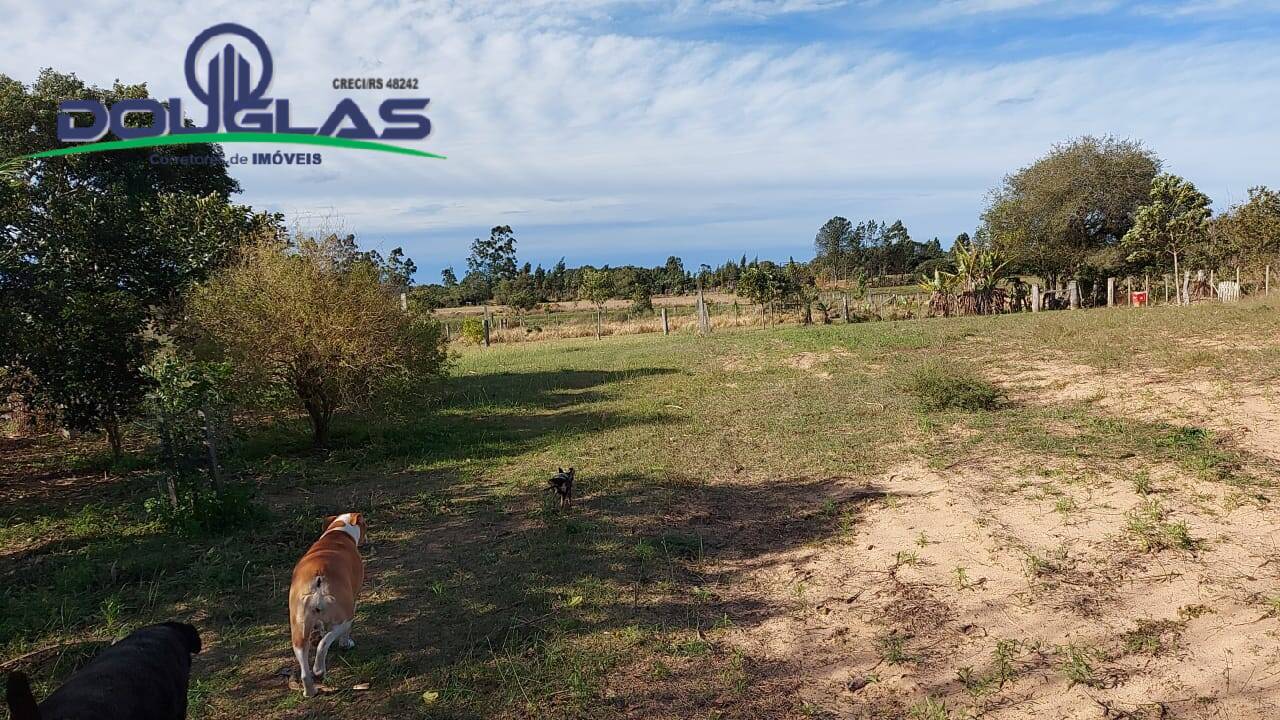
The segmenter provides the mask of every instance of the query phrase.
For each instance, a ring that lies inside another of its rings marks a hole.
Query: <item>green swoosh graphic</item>
[[[204,143],[272,143],[317,145],[395,153],[427,158],[446,159],[446,156],[388,144],[347,138],[289,133],[229,132],[219,133],[189,133],[93,143],[38,152],[22,156],[27,159],[38,159],[80,154],[159,146]]]

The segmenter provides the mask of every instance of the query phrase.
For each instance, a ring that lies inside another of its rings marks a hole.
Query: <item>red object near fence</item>
[[[1132,305],[1136,307],[1148,306],[1148,291],[1133,291],[1131,294]]]

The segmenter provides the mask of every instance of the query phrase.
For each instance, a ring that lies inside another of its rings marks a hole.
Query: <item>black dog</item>
[[[37,706],[26,675],[13,671],[7,677],[7,699],[12,720],[182,720],[186,716],[188,686],[192,655],[200,651],[201,643],[197,629],[185,623],[168,622],[141,628],[103,651]]]
[[[561,508],[566,508],[570,507],[572,502],[574,477],[575,471],[573,467],[570,467],[567,472],[562,468],[558,468],[558,472],[549,481],[550,489],[554,491],[560,498],[560,504]]]

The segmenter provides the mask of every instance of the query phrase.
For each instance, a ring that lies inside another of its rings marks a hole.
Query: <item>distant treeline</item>
[[[857,291],[874,285],[921,283],[923,291],[942,295],[973,292],[975,284],[1016,284],[1021,276],[1037,276],[1048,289],[1060,291],[1075,279],[1087,301],[1098,302],[1108,277],[1175,277],[1185,285],[1187,272],[1206,273],[1265,267],[1280,254],[1280,193],[1265,187],[1251,187],[1247,201],[1214,214],[1210,201],[1191,181],[1163,171],[1163,161],[1139,141],[1087,136],[1054,146],[1045,156],[1005,177],[989,195],[989,203],[974,234],[960,233],[946,251],[937,237],[923,242],[912,239],[903,221],[864,220],[856,224],[841,215],[831,218],[816,231],[812,261],[729,260],[717,267],[688,268],[674,255],[658,267],[567,267],[563,259],[549,270],[517,263],[515,235],[509,226],[494,227],[489,238],[473,241],[465,275],[460,281],[451,267],[444,271],[441,283],[414,288],[414,300],[427,308],[496,302],[522,310],[550,301],[603,297],[628,298],[641,310],[652,295],[688,293],[698,284],[772,302],[807,302],[817,288],[837,285]]]
[[[713,267],[705,265],[690,271],[678,256],[669,256],[663,265],[648,267],[634,265],[569,267],[563,258],[549,269],[518,261],[515,234],[510,226],[493,227],[488,238],[476,238],[472,244],[465,275],[460,279],[452,266],[442,270],[440,282],[415,286],[411,294],[416,304],[427,309],[481,304],[493,302],[524,310],[542,303],[581,299],[584,273],[597,270],[607,273],[610,297],[628,299],[642,307],[654,295],[678,295],[694,291],[700,279],[705,289],[734,291],[747,270],[760,267],[767,272],[777,272],[784,264],[742,256]],[[834,217],[820,228],[815,241],[816,258],[810,263],[799,263],[790,257],[785,265],[793,277],[801,265],[811,284],[817,275],[831,281],[858,281],[878,277],[903,276],[909,283],[916,277],[952,263],[938,238],[923,243],[912,240],[903,222],[864,221],[856,225],[842,217]],[[958,239],[967,243],[967,234]]]

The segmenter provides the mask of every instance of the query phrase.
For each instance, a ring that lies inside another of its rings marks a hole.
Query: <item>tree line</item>
[[[583,265],[569,268],[563,258],[550,268],[518,261],[516,234],[509,225],[492,227],[488,238],[475,238],[466,261],[466,272],[460,281],[453,266],[442,269],[440,282],[414,286],[410,292],[412,302],[425,309],[496,303],[521,311],[530,310],[543,303],[605,297],[630,300],[636,310],[652,309],[651,298],[658,295],[678,295],[691,293],[701,282],[705,288],[733,290],[746,269],[760,265],[762,261],[744,256],[739,260],[730,259],[715,267],[704,265],[694,270],[687,269],[679,256],[669,256],[664,264],[650,267],[633,265],[611,266]]]
[[[1050,288],[1060,288],[1069,280],[1076,280],[1096,302],[1108,277],[1173,277],[1181,302],[1189,301],[1184,287],[1187,271],[1225,271],[1268,264],[1280,253],[1280,193],[1263,186],[1250,188],[1247,200],[1214,215],[1210,199],[1189,180],[1165,171],[1163,160],[1137,140],[1086,137],[1054,146],[1044,157],[1005,177],[1001,185],[992,191],[982,221],[980,244],[1008,260],[1010,271],[1036,275]]]

